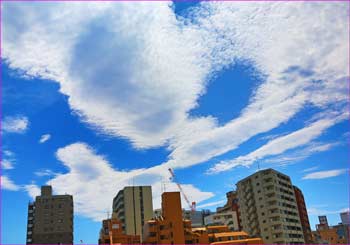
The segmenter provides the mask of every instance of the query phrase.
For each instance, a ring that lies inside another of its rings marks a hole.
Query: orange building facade
[[[349,240],[350,228],[348,225],[339,224],[339,225],[332,226],[328,226],[322,225],[324,226],[318,226],[318,227],[317,231],[313,232],[314,238],[317,242],[321,241],[322,242],[327,242],[330,244],[349,244]]]
[[[99,244],[140,244],[140,236],[136,235],[129,235],[123,234],[123,232],[122,223],[116,218],[116,214],[114,212],[111,219],[103,220],[102,225],[101,232],[100,230]]]
[[[147,221],[144,226],[143,233],[143,244],[183,244],[188,243],[192,241],[192,237],[190,233],[191,229],[191,220],[183,220],[182,216],[181,199],[179,192],[166,192],[162,194],[162,216],[158,218]]]
[[[193,243],[200,244],[263,244],[262,238],[250,238],[246,232],[240,231],[230,231],[227,225],[223,225],[221,226],[210,226],[192,229],[193,239]]]

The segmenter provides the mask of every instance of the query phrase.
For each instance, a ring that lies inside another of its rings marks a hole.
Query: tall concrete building
[[[131,235],[142,235],[142,228],[145,222],[153,217],[152,191],[151,186],[129,186],[118,192],[117,196],[113,200],[113,210],[116,214],[119,221],[121,221],[124,234]]]
[[[41,186],[41,195],[36,197],[35,202],[29,203],[28,208],[27,237],[26,244],[73,244],[73,197],[70,195],[52,195],[52,186]]]
[[[253,236],[261,237],[265,243],[272,244],[300,244],[305,243],[301,222],[299,216],[296,199],[290,178],[283,174],[272,169],[268,169],[259,171],[252,175],[245,178],[237,183],[238,202],[240,213],[241,224],[244,231]]]

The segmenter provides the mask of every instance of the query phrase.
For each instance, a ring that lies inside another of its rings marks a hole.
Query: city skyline
[[[240,3],[228,2],[178,3],[164,2],[142,3],[2,3],[2,90],[3,96],[1,190],[2,199],[1,222],[2,244],[25,244],[27,203],[40,193],[41,185],[51,185],[55,193],[74,195],[74,242],[96,243],[101,222],[112,209],[113,198],[126,186],[151,185],[153,193],[153,209],[160,208],[162,191],[179,191],[168,171],[171,167],[191,202],[195,201],[198,209],[214,209],[226,204],[226,193],[236,188],[235,183],[260,169],[273,168],[289,176],[294,184],[303,191],[312,231],[318,223],[317,215],[327,215],[330,226],[340,222],[339,213],[349,210],[349,151],[348,100],[349,68],[348,3]],[[182,206],[187,209],[186,202],[182,198]]]

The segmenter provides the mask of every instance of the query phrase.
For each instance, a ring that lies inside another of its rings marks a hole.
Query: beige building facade
[[[129,186],[118,192],[117,196],[113,199],[113,210],[116,214],[119,221],[121,221],[124,233],[128,235],[142,235],[142,228],[145,222],[153,217],[152,191],[151,186]]]
[[[252,175],[245,178],[237,183],[238,202],[240,213],[240,222],[244,231],[251,235],[261,237],[266,244],[300,244],[305,243],[303,233],[301,222],[299,216],[295,194],[290,178],[286,175],[272,169],[267,169],[259,171]]]

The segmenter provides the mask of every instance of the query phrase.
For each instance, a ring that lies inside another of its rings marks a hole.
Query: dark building
[[[295,186],[293,186],[297,204],[300,220],[302,227],[305,243],[309,244],[313,243],[312,234],[310,225],[308,215],[304,198],[302,191],[297,187]]]
[[[70,195],[52,195],[52,186],[41,186],[41,195],[36,197],[35,202],[29,203],[28,208],[27,238],[27,244],[73,244],[73,197]]]

